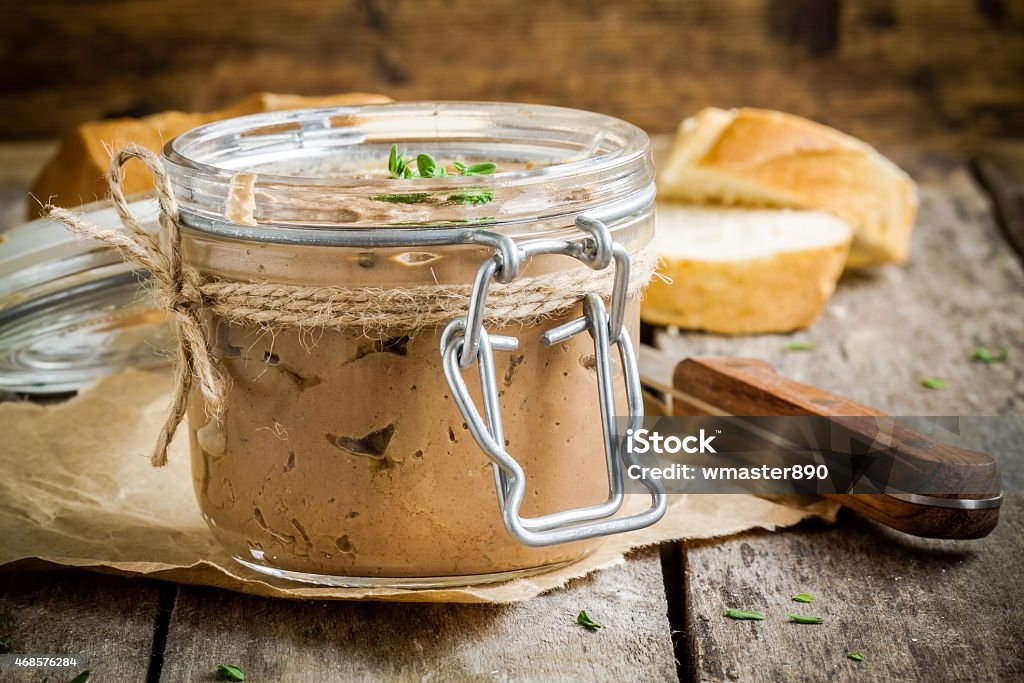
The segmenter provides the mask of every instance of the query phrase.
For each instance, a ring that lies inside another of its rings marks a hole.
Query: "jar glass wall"
[[[494,249],[451,239],[477,228],[523,240],[546,236],[576,241],[584,236],[573,224],[579,214],[598,215],[648,197],[608,226],[614,238],[635,253],[654,234],[650,197],[653,179],[647,136],[634,127],[612,118],[559,108],[486,103],[411,103],[274,113],[219,122],[190,132],[169,145],[164,155],[182,215],[184,261],[207,278],[316,287],[409,288],[436,285],[467,285]],[[474,583],[540,571],[576,559],[598,540],[535,548],[521,544],[504,529],[490,463],[472,437],[441,371],[439,325],[347,329],[230,323],[211,310],[204,315],[215,356],[229,382],[225,418],[212,419],[198,391],[190,398],[189,421],[195,490],[204,515],[217,538],[243,563],[273,575],[328,584],[417,586]],[[522,465],[529,483],[521,512],[526,518],[601,503],[609,493],[592,342],[586,333],[549,347],[540,342],[543,331],[581,315],[577,306],[538,319],[523,319],[487,331],[519,338],[515,352],[495,351],[506,444]],[[392,142],[412,154],[427,152],[443,163],[496,161],[499,172],[492,176],[401,180],[387,178],[387,158]],[[586,269],[577,259],[545,254],[523,262],[522,278]],[[457,197],[464,192],[487,193],[487,202],[462,204]],[[638,322],[636,302],[627,306],[627,326],[635,332]],[[388,236],[400,235],[414,246],[397,246]],[[471,394],[480,401],[477,383],[470,380]]]

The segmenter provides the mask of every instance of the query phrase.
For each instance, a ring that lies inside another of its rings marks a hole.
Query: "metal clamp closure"
[[[440,345],[445,376],[457,404],[474,439],[493,464],[498,499],[506,529],[528,547],[554,545],[643,528],[654,524],[664,515],[667,503],[662,485],[656,479],[646,478],[641,482],[651,494],[651,504],[645,512],[615,518],[624,501],[623,470],[636,463],[634,456],[621,446],[615,415],[616,411],[611,362],[611,345],[617,347],[625,383],[628,416],[627,428],[638,429],[643,417],[643,404],[635,352],[624,322],[630,270],[629,252],[622,245],[614,242],[607,227],[600,221],[580,215],[575,224],[588,235],[582,240],[537,239],[518,244],[506,236],[480,230],[472,241],[495,247],[496,253],[482,264],[476,275],[467,314],[450,322],[443,332]],[[492,281],[507,283],[517,278],[522,261],[542,253],[573,257],[595,270],[602,270],[614,264],[615,274],[609,313],[599,295],[591,293],[583,301],[583,316],[546,331],[541,338],[545,345],[557,344],[585,331],[593,338],[609,487],[606,501],[598,505],[567,510],[532,518],[523,518],[519,511],[527,488],[523,469],[506,449],[492,350],[513,351],[519,346],[517,337],[489,334],[483,326],[487,295]],[[478,411],[461,373],[478,361],[484,413]]]

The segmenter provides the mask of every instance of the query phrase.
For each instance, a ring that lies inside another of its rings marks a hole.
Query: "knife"
[[[902,532],[917,536],[946,539],[971,539],[983,537],[996,528],[1002,499],[999,463],[988,454],[954,446],[931,438],[900,421],[894,421],[887,448],[889,452],[921,469],[940,492],[927,495],[911,493],[859,494],[822,494],[865,517]],[[820,416],[833,418],[846,430],[870,440],[877,437],[877,417],[888,417],[885,413],[815,387],[780,376],[771,364],[761,360],[726,357],[694,357],[683,360],[674,368],[672,386],[668,386],[648,376],[641,376],[649,413],[683,416]],[[670,399],[670,406],[658,398],[657,393]]]

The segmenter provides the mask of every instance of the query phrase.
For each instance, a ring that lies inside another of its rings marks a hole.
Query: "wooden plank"
[[[737,0],[597,2],[525,3],[520,0],[371,0],[347,3],[259,0],[171,0],[164,2],[38,0],[2,3],[0,18],[0,104],[0,137],[53,136],[84,120],[169,109],[211,110],[256,89],[314,94],[356,89],[385,92],[399,99],[499,99],[567,105],[619,115],[648,129],[666,131],[699,107],[749,105],[783,109],[828,122],[879,143],[957,141],[987,135],[1017,135],[1024,124],[1024,13],[1010,3],[903,0],[876,2]]]
[[[570,586],[522,603],[502,606],[384,603],[296,602],[255,598],[212,589],[182,587],[170,625],[163,667],[164,680],[203,680],[220,663],[237,663],[252,680],[310,681],[385,680],[405,681],[490,680],[544,681],[555,680],[668,680],[676,677],[658,550],[643,551],[626,564],[574,582]],[[608,628],[591,633],[574,622],[581,608]]]
[[[1020,255],[1024,258],[1024,144],[1004,142],[997,144],[992,144],[976,155],[974,161],[980,180],[992,196],[996,206],[998,217],[1010,242],[1014,245]]]
[[[79,571],[13,572],[0,575],[0,636],[11,636],[12,653],[22,655],[62,655],[82,657],[86,665],[64,670],[0,670],[0,681],[39,681],[48,675],[51,680],[69,680],[86,668],[93,673],[93,681],[145,681],[149,669],[161,587],[158,582],[97,575]]]
[[[777,535],[750,534],[715,544],[685,544],[685,589],[689,671],[696,679],[813,680],[909,679],[940,680],[1013,679],[1024,675],[1023,629],[1014,612],[1024,597],[1024,582],[1017,561],[1023,551],[1024,496],[1015,492],[1004,506],[1001,524],[988,538],[970,542],[923,541],[849,518],[834,528],[809,527]],[[781,373],[897,415],[1021,415],[1024,407],[1024,271],[992,217],[991,204],[963,164],[939,155],[912,155],[899,159],[923,183],[921,212],[910,265],[845,276],[824,317],[808,331],[793,336],[819,343],[812,352],[783,352],[788,335],[735,338],[655,332],[657,343],[668,356],[724,354],[764,359],[776,365]],[[990,433],[984,448],[1014,455],[1024,450],[1024,431],[1019,418]],[[764,609],[772,616],[764,623],[742,623],[722,618],[724,607]],[[1019,492],[1024,481],[1024,465],[1019,458],[1003,461],[1004,491]],[[971,361],[975,346],[1010,347],[1009,362],[990,365]],[[827,616],[824,626],[806,626],[784,623],[785,610]],[[921,386],[921,377],[943,376],[950,385],[938,392]],[[788,598],[804,590],[819,597],[813,606],[796,605]],[[845,659],[847,651],[862,650],[868,659],[860,664]]]
[[[1024,592],[1024,574],[1018,569],[1024,531],[1024,496],[1015,496],[1007,503],[1002,525],[983,542],[925,541],[898,534],[856,519],[844,519],[835,528],[805,527],[796,533],[742,535],[723,544],[688,543],[686,555],[687,590],[686,621],[695,668],[690,672],[696,680],[931,680],[938,681],[1019,680],[1024,674],[1024,630],[1015,612]],[[723,617],[725,608],[757,609],[768,615],[765,622],[739,622]],[[822,625],[800,625],[787,621],[786,612],[825,617]],[[813,604],[794,603],[791,596],[806,591],[816,597]],[[865,655],[864,662],[849,661],[847,653],[858,651]]]

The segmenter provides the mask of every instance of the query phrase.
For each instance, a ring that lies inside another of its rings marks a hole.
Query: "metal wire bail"
[[[624,501],[623,469],[636,463],[633,455],[620,446],[611,363],[611,346],[617,347],[624,378],[629,419],[626,427],[637,429],[643,417],[643,405],[634,347],[625,326],[625,308],[629,282],[630,260],[627,249],[614,241],[606,225],[593,217],[579,216],[575,224],[588,235],[581,241],[550,239],[531,240],[517,245],[507,236],[481,231],[475,241],[495,246],[497,252],[482,264],[475,278],[467,315],[450,321],[442,335],[440,348],[446,381],[474,439],[493,464],[498,499],[506,529],[527,546],[547,546],[643,528],[655,523],[664,515],[667,503],[661,482],[650,477],[640,481],[651,494],[651,503],[646,512],[615,518]],[[483,325],[486,301],[491,281],[510,282],[517,277],[522,261],[538,254],[558,254],[573,257],[596,271],[615,265],[615,275],[609,313],[599,295],[591,293],[583,300],[584,315],[545,332],[541,341],[549,347],[586,331],[593,337],[606,461],[609,474],[608,498],[601,504],[525,519],[519,512],[527,487],[522,467],[505,448],[493,350],[512,351],[518,347],[517,337],[489,335]],[[481,417],[461,373],[477,361],[485,412]]]

